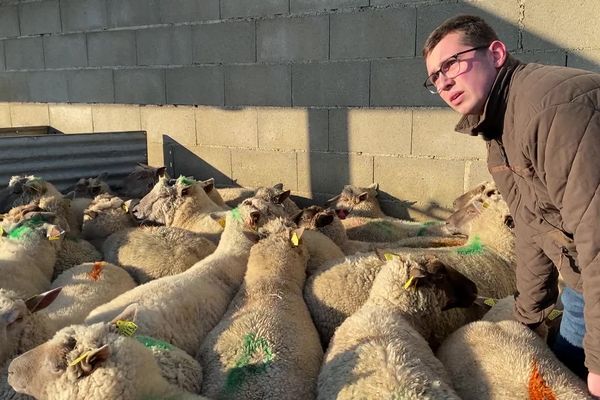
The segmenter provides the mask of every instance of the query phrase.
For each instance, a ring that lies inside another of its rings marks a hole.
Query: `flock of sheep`
[[[547,322],[535,333],[512,319],[516,287],[513,223],[508,208],[493,185],[486,182],[456,199],[455,212],[444,222],[409,222],[386,216],[378,205],[376,185],[365,188],[348,186],[324,208],[316,205],[300,210],[280,184],[271,187],[215,189],[213,180],[169,179],[164,169],[139,165],[115,192],[100,177],[82,179],[64,196],[52,184],[34,176],[15,176],[0,194],[0,399],[251,399],[469,399],[540,399],[590,399],[585,384],[556,359],[546,345]]]

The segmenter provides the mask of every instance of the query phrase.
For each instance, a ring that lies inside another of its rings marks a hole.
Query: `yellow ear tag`
[[[487,298],[484,300],[484,304],[488,305],[488,306],[492,307],[498,302],[495,299],[491,298]]]
[[[403,287],[405,288],[403,289],[408,289],[412,284],[414,280],[414,278],[412,275],[406,282]]]
[[[224,229],[226,224],[226,220],[225,218],[221,218],[216,222],[218,222],[220,226]]]
[[[121,207],[127,214],[129,211],[128,207],[126,203],[123,203]]]
[[[393,254],[389,253],[385,253],[384,256],[385,260],[388,261],[393,260],[394,258]],[[411,278],[412,280],[412,277]]]
[[[485,208],[489,208],[490,204],[486,201],[487,202],[483,202],[482,207]]]
[[[300,239],[296,233],[295,231],[292,235],[291,240],[293,247],[297,247],[299,245],[300,241]]]
[[[78,364],[84,360],[88,355],[92,353],[92,352],[93,351],[89,350],[83,353],[69,364],[69,366],[74,366]]]
[[[4,234],[4,230],[0,225],[0,236],[3,236]]]
[[[130,321],[121,320],[117,320],[116,323],[117,329],[120,334],[124,336],[133,336],[135,333],[138,327],[134,322]]]
[[[553,309],[548,316],[547,319],[551,321],[559,317],[563,313],[562,311],[557,309]]]

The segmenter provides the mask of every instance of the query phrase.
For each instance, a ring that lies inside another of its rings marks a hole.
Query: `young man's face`
[[[497,73],[496,63],[494,57],[488,48],[468,52],[458,56],[460,71],[456,77],[448,78],[440,73],[436,84],[439,94],[446,103],[456,111],[464,115],[471,114],[481,114]],[[437,72],[443,62],[457,53],[475,47],[462,43],[462,32],[453,32],[446,35],[433,49],[426,58],[427,75]]]

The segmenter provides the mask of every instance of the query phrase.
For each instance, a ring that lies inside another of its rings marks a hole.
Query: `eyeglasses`
[[[455,78],[461,71],[461,63],[457,56],[470,52],[486,48],[490,45],[483,46],[479,46],[456,53],[445,60],[441,64],[439,69],[428,76],[423,85],[430,93],[438,95],[439,91],[436,85],[438,81],[440,74],[449,79]]]

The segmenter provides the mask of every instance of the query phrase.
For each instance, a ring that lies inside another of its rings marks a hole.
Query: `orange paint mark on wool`
[[[533,370],[529,380],[528,388],[529,400],[557,400],[557,398],[550,387],[548,386],[541,375],[536,361],[534,359],[533,364]]]
[[[100,277],[102,273],[102,271],[106,264],[104,261],[97,261],[99,262],[95,262],[91,270],[88,274],[88,275],[93,281],[97,281]]]

